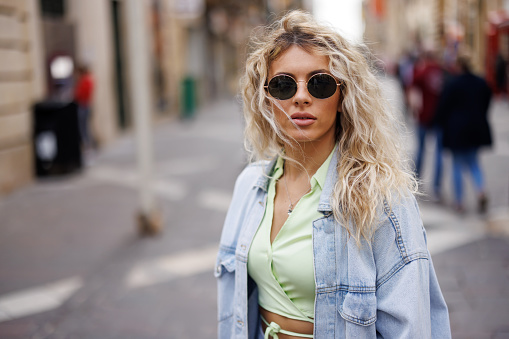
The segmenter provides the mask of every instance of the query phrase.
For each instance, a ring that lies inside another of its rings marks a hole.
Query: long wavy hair
[[[271,63],[290,47],[294,45],[329,58],[329,69],[332,75],[341,81],[341,111],[338,115],[336,130],[336,140],[340,154],[337,167],[338,178],[331,199],[334,216],[359,243],[363,237],[369,242],[373,234],[378,208],[384,203],[391,203],[396,195],[417,192],[417,183],[410,168],[407,156],[400,144],[400,124],[389,108],[388,103],[382,95],[379,83],[366,56],[370,54],[363,45],[354,45],[332,29],[326,26],[318,24],[311,15],[302,11],[291,11],[269,26],[255,32],[251,40],[251,50],[246,63],[246,71],[241,80],[241,90],[245,122],[245,145],[253,160],[268,160],[278,155],[286,158],[282,147],[291,143],[277,123],[272,109],[273,105],[279,106],[277,100],[269,96],[264,89]]]

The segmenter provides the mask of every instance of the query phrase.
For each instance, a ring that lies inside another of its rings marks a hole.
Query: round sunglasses
[[[312,76],[305,82],[309,93],[314,97],[320,99],[325,99],[330,97],[335,94],[337,87],[341,85],[332,75],[325,73],[317,73]],[[303,80],[299,81],[295,80],[291,75],[281,74],[273,77],[269,80],[268,85],[264,86],[272,97],[281,100],[286,100],[291,98],[297,93],[297,82],[304,82]]]

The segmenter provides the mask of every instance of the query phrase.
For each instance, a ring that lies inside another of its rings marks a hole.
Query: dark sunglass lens
[[[316,74],[310,78],[307,85],[309,93],[315,97],[320,99],[324,99],[332,96],[336,92],[337,84],[335,78],[327,74]]]
[[[285,100],[290,98],[294,96],[296,92],[297,88],[297,84],[291,77],[283,75],[275,77],[271,79],[268,85],[268,90],[271,95],[275,98],[281,100]]]

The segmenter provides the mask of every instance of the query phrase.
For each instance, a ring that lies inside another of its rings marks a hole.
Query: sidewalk
[[[102,152],[93,165],[81,174],[38,182],[0,200],[0,338],[103,339],[216,338],[216,286],[212,273],[217,244],[236,176],[245,165],[239,105],[229,100],[204,107],[193,121],[174,121],[155,128],[156,192],[165,217],[164,232],[156,238],[138,238],[134,218],[138,204],[133,138],[123,137]],[[509,239],[503,232],[508,225],[502,217],[508,204],[509,142],[508,114],[504,107],[495,106],[493,116],[499,147],[483,156],[491,196],[489,218],[481,218],[471,211],[462,217],[452,213],[447,206],[419,201],[437,274],[450,309],[453,338],[509,338]],[[501,220],[499,226],[488,227],[497,217]]]

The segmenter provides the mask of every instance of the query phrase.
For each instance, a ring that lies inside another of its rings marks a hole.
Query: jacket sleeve
[[[418,259],[410,262],[403,267],[386,282],[377,289],[377,320],[376,324],[377,336],[383,338],[451,338],[447,307],[440,291],[431,260],[427,259]]]
[[[376,240],[373,244],[374,254],[377,270],[376,302],[377,306],[377,319],[375,324],[378,338],[450,338],[450,331],[449,318],[446,304],[441,292],[426,242],[426,235],[415,198],[407,198],[403,204],[395,206],[391,209],[386,206],[385,212],[387,217],[375,234]]]

